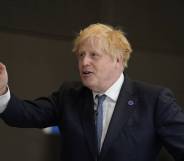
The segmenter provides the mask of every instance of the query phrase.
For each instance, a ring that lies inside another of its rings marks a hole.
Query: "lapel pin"
[[[134,101],[133,100],[129,100],[128,103],[128,105],[133,106],[134,105]]]

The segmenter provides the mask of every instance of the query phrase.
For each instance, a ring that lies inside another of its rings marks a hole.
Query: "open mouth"
[[[83,70],[82,75],[86,77],[91,75],[92,74],[94,73],[90,71],[84,71]]]

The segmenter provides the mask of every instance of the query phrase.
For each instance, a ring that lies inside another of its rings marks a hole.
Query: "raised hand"
[[[6,67],[4,64],[0,63],[0,95],[2,95],[6,92],[8,83],[8,76],[7,72]]]

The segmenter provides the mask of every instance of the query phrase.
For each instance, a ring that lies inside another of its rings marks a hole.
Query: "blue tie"
[[[101,96],[98,95],[96,96],[98,100],[97,109],[96,125],[97,136],[98,150],[100,152],[101,141],[103,126],[103,103],[105,99],[106,96],[105,95],[101,95]]]

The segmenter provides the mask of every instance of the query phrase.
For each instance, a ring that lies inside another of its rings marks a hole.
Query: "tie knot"
[[[102,95],[96,95],[96,97],[98,100],[98,104],[102,104],[104,101],[106,97],[106,95],[104,94]]]

